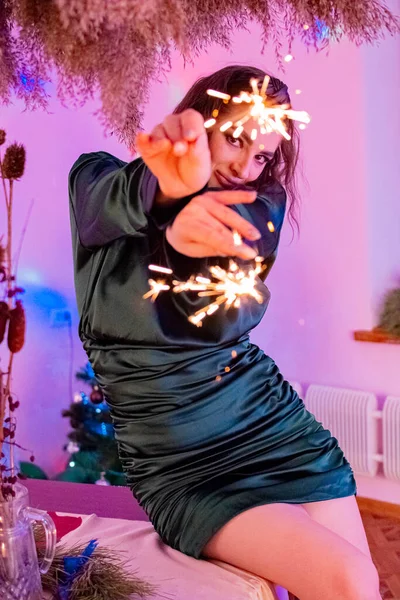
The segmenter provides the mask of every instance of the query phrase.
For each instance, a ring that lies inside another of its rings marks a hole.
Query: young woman
[[[148,134],[138,134],[137,142],[141,157],[128,164],[102,151],[82,155],[71,168],[69,186],[77,300],[81,317],[79,335],[112,411],[119,451],[130,488],[165,543],[193,557],[213,557],[250,571],[285,587],[302,600],[379,600],[379,585],[355,499],[356,488],[352,470],[336,441],[309,412],[271,358],[249,341],[249,332],[260,322],[270,298],[263,280],[275,259],[288,196],[288,214],[294,219],[296,199],[294,176],[298,153],[298,137],[292,120],[285,123],[292,140],[288,141],[276,133],[259,134],[255,143],[251,138],[252,120],[245,124],[240,138],[234,138],[232,129],[221,132],[218,126],[206,132],[203,122],[219,109],[218,123],[237,118],[243,109],[206,95],[209,88],[233,95],[250,88],[250,78],[258,78],[260,87],[266,73],[253,67],[230,66],[197,81],[176,109]],[[154,302],[142,298],[149,289],[149,263],[170,267],[178,279],[185,280],[193,274],[205,274],[212,263],[227,267],[231,257],[244,267],[258,254],[264,257],[265,270],[257,285],[264,303],[249,300],[237,308],[221,309],[206,318],[198,328],[187,319],[208,301],[193,292],[160,294]],[[287,86],[271,77],[266,93],[274,104],[290,104]],[[232,231],[239,231],[244,243],[235,246]],[[266,226],[271,220],[274,232]]]

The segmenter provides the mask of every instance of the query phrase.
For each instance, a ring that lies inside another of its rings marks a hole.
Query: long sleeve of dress
[[[138,237],[146,235],[149,215],[159,229],[165,229],[191,197],[180,199],[169,206],[159,207],[154,204],[157,188],[157,179],[146,166],[141,158],[127,163],[106,152],[100,151],[81,155],[73,165],[69,174],[69,190],[71,217],[75,222],[80,244],[85,248],[90,250],[107,244],[123,236],[134,236]]]
[[[144,185],[145,167],[144,163],[139,159],[130,163],[126,163],[105,152],[95,152],[81,155],[73,165],[69,174],[69,191],[71,215],[75,222],[81,245],[87,249],[104,245],[126,235],[135,235],[140,236],[147,226],[147,218],[146,213],[150,207],[152,190],[146,197],[144,203],[140,193]],[[151,185],[151,181],[147,180],[147,186]],[[156,190],[154,185],[153,197]]]
[[[245,240],[246,243],[256,249],[258,255],[264,258],[263,262],[264,270],[259,278],[265,280],[275,261],[277,255],[281,231],[284,220],[286,208],[286,192],[282,185],[276,181],[265,184],[257,193],[257,197],[254,203],[249,204],[235,205],[231,207],[251,223],[260,231],[262,237],[258,241]],[[268,224],[272,223],[273,227]]]
[[[265,268],[260,277],[264,282],[267,277],[277,257],[280,237],[285,215],[287,197],[285,189],[277,181],[272,184],[267,186],[258,193],[258,204],[262,206],[263,216],[263,233],[259,250],[259,254],[264,257],[263,264]],[[270,221],[274,227],[272,233],[267,226]]]

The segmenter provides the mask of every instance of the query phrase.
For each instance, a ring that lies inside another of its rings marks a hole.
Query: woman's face
[[[243,114],[243,110],[238,108],[234,112],[224,116],[223,120],[214,126],[209,137],[209,145],[212,163],[212,173],[209,183],[209,187],[220,187],[228,189],[238,185],[245,185],[257,179],[266,165],[272,158],[282,139],[281,135],[274,132],[263,134],[259,131],[255,141],[251,140],[251,132],[256,126],[255,122],[252,118],[243,125],[244,129],[238,138],[234,138],[232,134],[236,128],[234,125],[224,133],[219,130],[220,125],[229,120],[236,122]]]

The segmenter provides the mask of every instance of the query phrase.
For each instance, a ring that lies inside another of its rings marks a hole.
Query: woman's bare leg
[[[229,563],[267,579],[287,589],[301,600],[380,600],[378,574],[372,562],[364,553],[349,542],[311,518],[303,506],[279,503],[263,505],[246,510],[235,517],[225,525],[212,537],[203,550],[203,556]]]
[[[371,559],[371,555],[364,527],[356,500],[354,495],[348,497],[335,499],[319,502],[307,503],[302,505],[313,520],[326,527],[351,543]]]

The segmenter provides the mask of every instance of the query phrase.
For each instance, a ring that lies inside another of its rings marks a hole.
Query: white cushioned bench
[[[60,515],[73,515],[82,517],[81,525],[61,538],[64,544],[86,543],[95,538],[103,545],[115,548],[116,552],[121,552],[124,558],[137,576],[157,586],[158,592],[150,600],[224,600],[287,600],[287,592],[260,577],[219,561],[202,559],[197,560],[171,548],[163,543],[145,514],[132,496],[129,488],[111,487],[48,481],[29,480],[24,482],[29,489],[31,506],[54,512]]]

